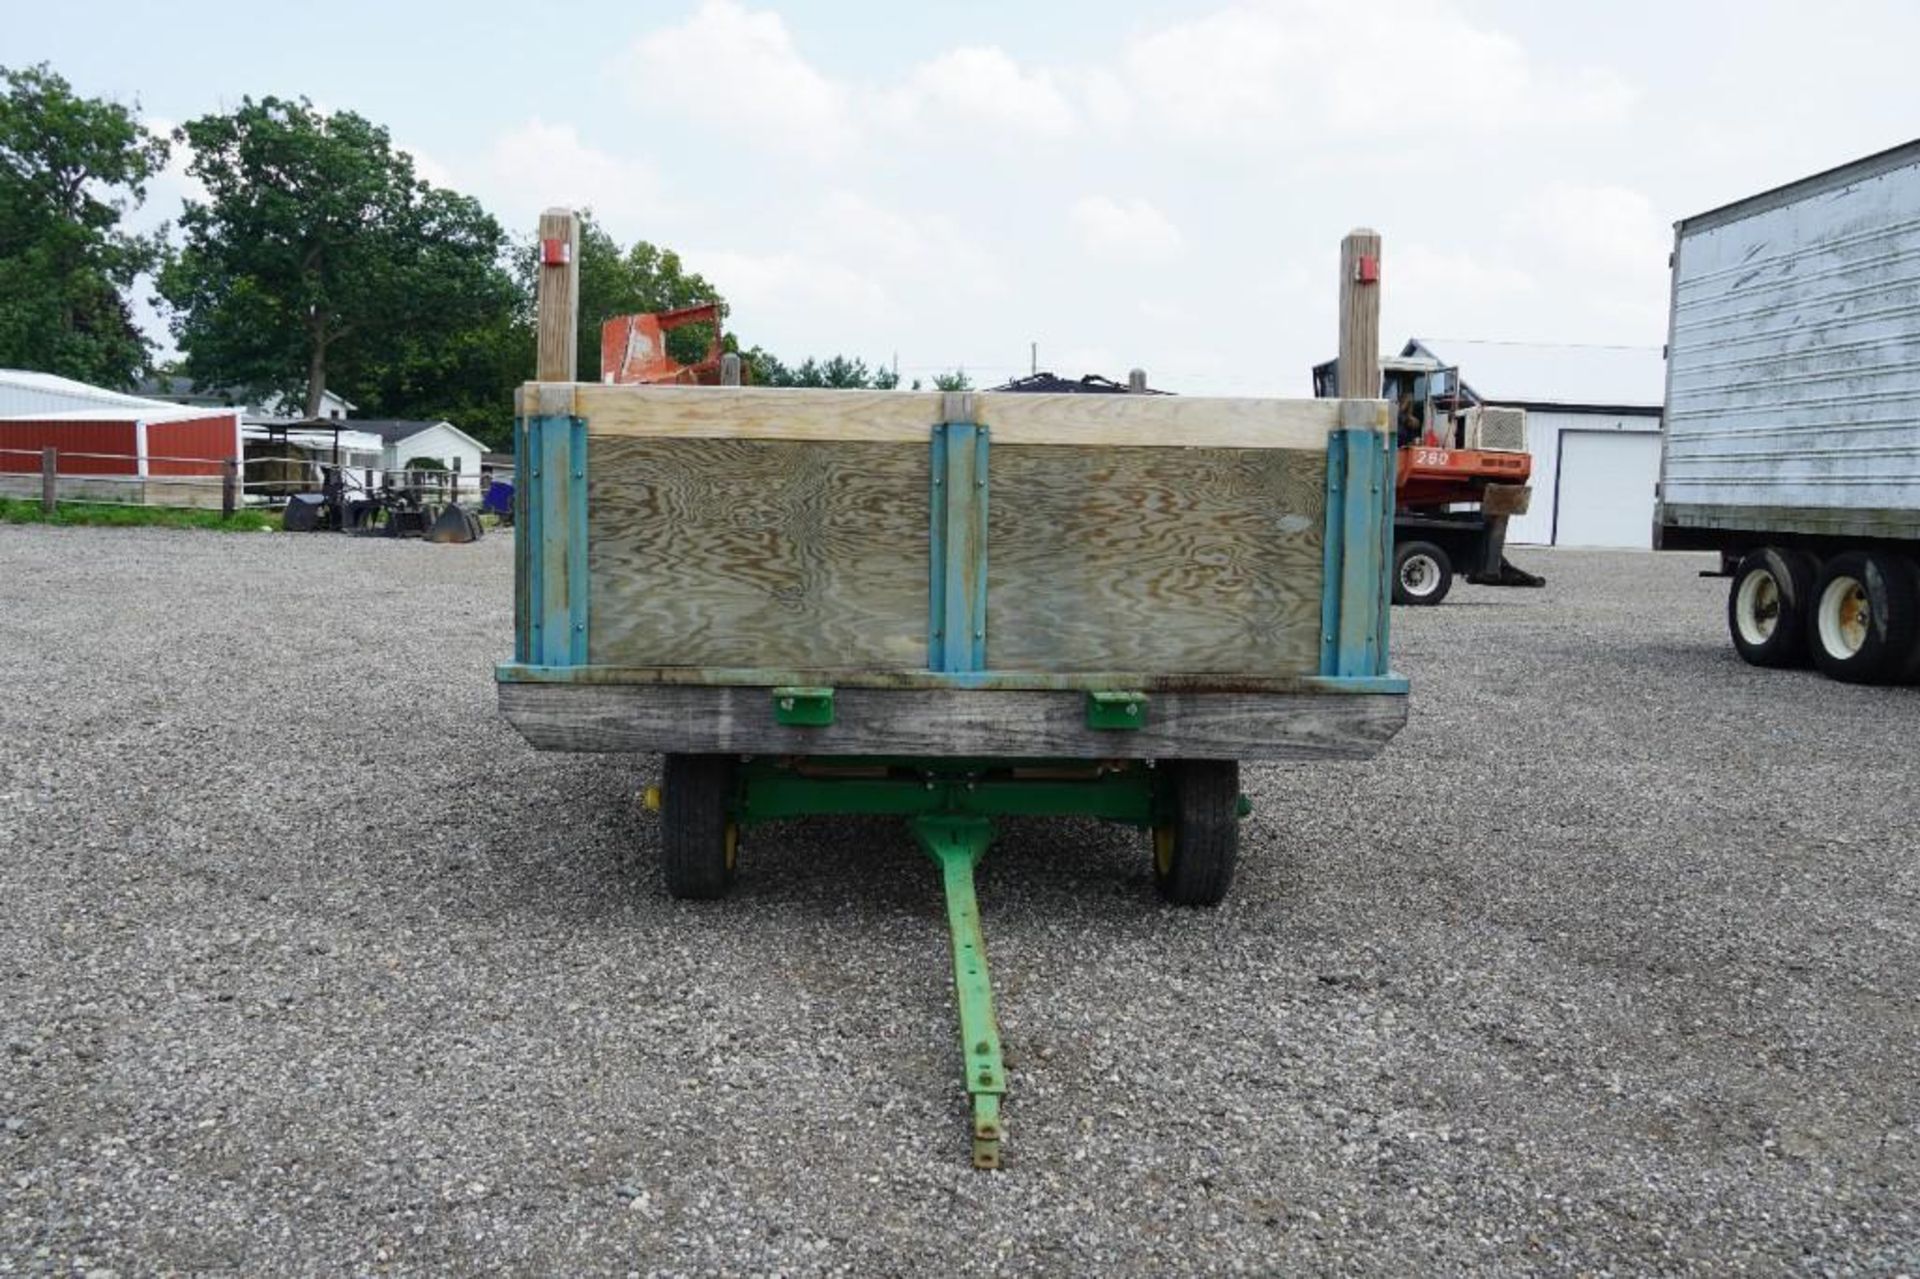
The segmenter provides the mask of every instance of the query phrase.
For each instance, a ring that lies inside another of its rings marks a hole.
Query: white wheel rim
[[[1439,579],[1439,566],[1433,558],[1424,554],[1417,554],[1407,558],[1401,566],[1400,579],[1404,590],[1411,596],[1424,596],[1432,593],[1437,587]]]
[[[1850,576],[1838,576],[1828,583],[1821,596],[1818,609],[1818,627],[1823,649],[1831,656],[1843,659],[1851,658],[1859,653],[1867,640],[1870,603],[1865,586],[1860,580]]]
[[[1761,646],[1770,640],[1778,627],[1781,608],[1781,594],[1778,582],[1771,571],[1762,569],[1749,574],[1739,585],[1734,615],[1742,638],[1748,645]]]

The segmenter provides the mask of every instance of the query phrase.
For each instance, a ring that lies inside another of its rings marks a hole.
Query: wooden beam
[[[573,389],[573,411],[587,418],[590,436],[681,439],[754,439],[800,441],[839,440],[857,442],[926,444],[930,428],[940,421],[941,393],[745,387],[625,386],[579,384]]]
[[[541,255],[538,271],[538,305],[536,378],[543,382],[571,382],[577,375],[578,284],[580,245],[580,222],[573,210],[552,207],[539,218],[537,250]]]
[[[528,385],[519,393],[524,413],[566,398],[568,411],[587,418],[593,436],[926,442],[930,427],[948,420],[940,392],[866,391],[747,387],[619,386],[576,384],[570,387]],[[1198,397],[1005,393],[985,392],[971,395],[975,420],[990,429],[995,445],[1087,445],[1310,449],[1325,450],[1328,433],[1338,425],[1338,407],[1333,401]]]
[[[1343,399],[1376,399],[1382,394],[1379,320],[1381,253],[1381,237],[1377,232],[1364,228],[1352,231],[1342,240],[1339,306],[1338,396]]]
[[[991,431],[995,445],[1090,445],[1305,449],[1324,450],[1337,421],[1337,406],[1322,400],[1055,393],[981,392],[974,397],[978,423]]]
[[[785,753],[816,755],[943,755],[1094,759],[1204,758],[1270,761],[1361,759],[1375,754],[1407,721],[1407,698],[1396,694],[1169,693],[1151,695],[1146,724],[1138,730],[1104,731],[1087,728],[1084,692],[837,689],[831,726],[799,728],[776,724],[771,689],[666,685],[564,685],[504,683],[499,686],[500,709],[519,732],[539,749],[591,752]]]

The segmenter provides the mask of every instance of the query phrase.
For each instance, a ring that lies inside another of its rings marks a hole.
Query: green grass
[[[279,522],[276,516],[257,511],[237,511],[231,519],[224,519],[219,511],[182,509],[80,502],[60,502],[52,515],[44,512],[39,501],[0,498],[0,524],[43,523],[64,526],[134,527],[164,527],[246,532],[278,529]]]

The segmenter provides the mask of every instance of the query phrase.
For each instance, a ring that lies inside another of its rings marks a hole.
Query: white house
[[[138,393],[153,399],[197,407],[240,407],[247,421],[268,422],[308,421],[304,413],[304,403],[277,393],[270,393],[251,405],[230,389],[201,387],[187,378],[175,374],[148,378],[139,384]],[[323,390],[318,418],[339,420],[349,416],[358,407],[333,391]]]
[[[1508,543],[1649,549],[1660,460],[1660,428],[1665,382],[1664,358],[1660,347],[1589,346],[1413,339],[1401,355],[1430,357],[1458,368],[1461,382],[1485,404],[1527,409],[1528,445],[1533,458],[1531,510],[1509,524]]]
[[[434,458],[456,475],[456,484],[469,485],[477,481],[486,446],[447,421],[366,420],[354,419],[344,424],[356,431],[379,437],[383,444],[383,470],[399,471],[416,458]]]

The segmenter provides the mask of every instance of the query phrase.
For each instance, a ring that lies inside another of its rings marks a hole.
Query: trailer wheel
[[[1177,905],[1212,906],[1222,902],[1231,884],[1237,856],[1240,793],[1237,761],[1184,760],[1165,765],[1169,775],[1164,798],[1164,817],[1153,829],[1156,886],[1165,899]]]
[[[709,900],[724,896],[733,882],[739,831],[729,812],[733,786],[734,761],[728,756],[671,754],[665,757],[662,776],[661,817],[661,864],[668,893],[678,899]]]
[[[1453,567],[1446,551],[1436,544],[1424,540],[1401,543],[1396,549],[1392,599],[1394,604],[1431,606],[1440,604],[1448,594],[1453,578]]]
[[[1757,667],[1778,668],[1806,665],[1810,658],[1807,639],[1818,568],[1811,555],[1792,549],[1764,547],[1748,553],[1733,572],[1728,595],[1728,624],[1733,645],[1744,660]]]
[[[1920,640],[1920,585],[1913,562],[1898,554],[1881,551],[1850,551],[1832,558],[1821,571],[1813,601],[1813,623],[1809,631],[1814,659],[1824,674],[1843,682],[1867,684],[1891,683],[1909,676]]]

